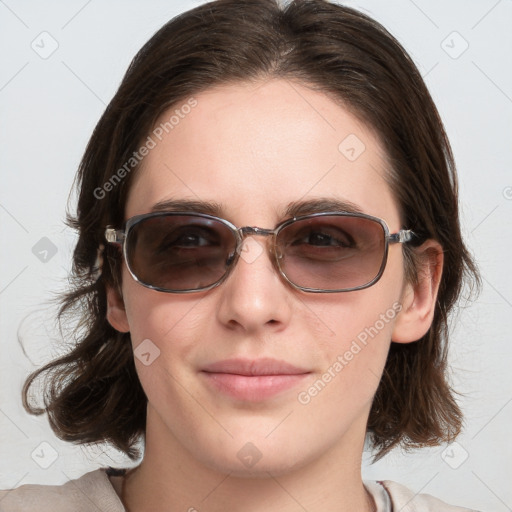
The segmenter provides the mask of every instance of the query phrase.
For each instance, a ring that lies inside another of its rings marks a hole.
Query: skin
[[[330,294],[306,293],[292,288],[275,271],[265,250],[251,263],[241,259],[227,281],[210,291],[188,294],[168,294],[150,290],[135,282],[124,267],[121,294],[109,289],[108,321],[121,332],[130,331],[134,348],[148,338],[161,352],[148,367],[135,358],[139,377],[149,401],[145,456],[141,466],[129,473],[120,492],[128,511],[158,510],[164,502],[166,511],[192,510],[218,512],[227,510],[262,511],[372,511],[361,477],[361,458],[368,416],[391,341],[406,343],[419,339],[431,324],[442,265],[442,251],[438,244],[430,240],[418,250],[428,256],[418,284],[405,283],[401,244],[391,245],[384,275],[374,286],[360,291]],[[393,233],[402,227],[397,203],[383,177],[386,169],[385,150],[371,130],[324,94],[279,78],[255,83],[223,86],[195,95],[198,105],[149,153],[133,183],[126,206],[126,218],[151,211],[154,204],[171,198],[215,201],[223,205],[222,216],[236,225],[272,228],[284,219],[282,212],[289,202],[324,197],[350,201],[366,213],[384,219]],[[260,403],[238,401],[209,387],[199,372],[205,364],[232,357],[256,358],[270,357],[288,362],[311,372],[300,385]],[[321,377],[365,327],[372,325],[398,302],[403,308],[308,404],[300,404],[296,396]],[[337,147],[348,134],[354,134],[365,144],[365,150],[354,162],[347,159]],[[262,456],[252,467],[246,467],[236,455],[250,441]],[[253,238],[265,248],[266,238]]]

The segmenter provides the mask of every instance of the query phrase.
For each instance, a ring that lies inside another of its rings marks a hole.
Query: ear
[[[121,293],[115,287],[107,286],[107,319],[113,328],[120,332],[129,332],[130,330],[124,303]]]
[[[426,334],[432,323],[434,315],[438,291],[442,273],[444,257],[441,245],[436,240],[429,240],[414,250],[417,255],[416,259],[420,264],[416,283],[409,282],[405,284],[401,299],[402,309],[396,318],[391,340],[397,343],[408,343],[416,341]]]

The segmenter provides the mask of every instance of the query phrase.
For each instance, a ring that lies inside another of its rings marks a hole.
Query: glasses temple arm
[[[388,239],[389,243],[406,243],[412,240],[415,235],[415,233],[411,230],[400,230],[400,231],[394,234],[389,235]]]

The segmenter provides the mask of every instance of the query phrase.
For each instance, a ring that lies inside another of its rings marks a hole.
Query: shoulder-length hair
[[[61,439],[79,443],[109,442],[133,458],[137,457],[136,443],[144,436],[147,400],[136,373],[129,335],[115,331],[107,320],[106,288],[119,285],[121,262],[116,249],[105,243],[104,232],[106,225],[122,226],[127,194],[139,166],[134,157],[165,110],[186,103],[201,91],[224,84],[277,78],[303,84],[328,94],[376,132],[385,148],[389,168],[387,178],[399,207],[403,225],[420,235],[420,240],[436,239],[444,250],[444,269],[431,328],[421,339],[409,344],[392,344],[383,374],[372,405],[367,427],[370,441],[377,450],[377,459],[399,443],[406,447],[429,446],[454,439],[461,429],[462,416],[447,379],[447,317],[458,297],[465,277],[478,281],[477,271],[461,237],[454,158],[440,116],[415,64],[395,38],[377,22],[355,10],[322,0],[293,0],[282,5],[276,0],[218,0],[199,6],[170,20],[145,44],[132,61],[119,88],[98,123],[87,146],[77,174],[78,202],[76,214],[68,219],[79,235],[74,253],[71,290],[63,297],[59,317],[62,322],[75,315],[80,316],[72,351],[29,375],[23,390],[24,405],[33,415],[47,412],[52,428]],[[42,408],[30,403],[29,390],[36,378],[45,375],[46,383]],[[406,277],[414,281],[417,268],[414,247],[404,247]],[[103,247],[104,264],[99,279],[97,264],[98,250]]]

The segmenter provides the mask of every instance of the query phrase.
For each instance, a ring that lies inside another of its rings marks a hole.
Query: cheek
[[[318,369],[320,374],[308,389],[303,389],[303,394],[298,396],[299,403],[308,403],[323,393],[322,401],[330,402],[349,399],[358,402],[370,400],[376,390],[385,362],[389,348],[395,320],[401,309],[400,303],[390,298],[386,300],[376,296],[374,305],[366,294],[364,300],[357,300],[354,295],[346,305],[341,305],[336,315],[332,314],[328,316],[324,309],[324,321],[329,324],[334,335],[318,341],[318,350],[324,354],[322,367]]]
[[[171,294],[160,292],[146,288],[133,280],[125,267],[123,273],[123,282],[122,291],[133,344],[135,348],[144,339],[149,339],[158,344],[173,337],[173,333],[187,324],[187,328],[192,328],[191,322],[195,317],[194,310],[201,301],[203,294]]]
[[[199,349],[197,328],[200,324],[197,320],[200,299],[181,296],[167,296],[155,291],[137,288],[126,305],[127,313],[130,325],[135,364],[138,377],[151,406],[163,416],[174,431],[190,432],[193,423],[206,422],[210,419],[201,415],[202,410],[193,397],[195,382],[194,356]]]
[[[203,294],[188,294],[176,295],[159,292],[142,287],[128,276],[123,283],[124,303],[129,324],[137,371],[142,385],[149,397],[153,394],[169,388],[166,382],[172,376],[187,375],[192,360],[191,353],[198,350],[199,331],[203,330],[208,316],[201,308]]]
[[[323,354],[321,376],[314,381],[312,386],[302,390],[303,394],[298,396],[299,403],[311,403],[322,394],[321,402],[325,404],[342,401],[350,401],[363,402],[371,400],[378,386],[388,353],[394,325],[402,309],[401,298],[403,282],[402,258],[396,258],[389,261],[382,278],[373,286],[366,289],[339,295],[336,302],[324,303],[322,308],[317,304],[316,310],[318,316],[326,327],[323,332],[330,334],[317,339],[317,349]]]

